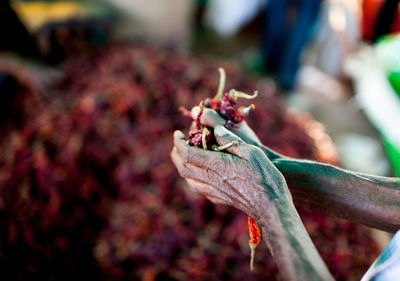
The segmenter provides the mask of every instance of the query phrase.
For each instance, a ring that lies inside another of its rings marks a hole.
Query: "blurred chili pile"
[[[294,117],[286,113],[276,93],[264,83],[247,78],[231,64],[206,61],[198,58],[137,46],[120,46],[99,51],[92,56],[72,59],[65,66],[62,81],[42,95],[36,94],[37,106],[23,102],[24,98],[35,95],[34,91],[19,95],[21,110],[20,122],[3,124],[0,151],[0,261],[2,280],[68,280],[72,278],[96,280],[272,280],[278,277],[274,263],[263,244],[256,256],[255,272],[251,273],[248,264],[249,252],[246,216],[233,208],[214,205],[188,189],[169,159],[174,129],[189,128],[190,121],[178,112],[178,106],[192,107],[201,100],[216,93],[218,81],[217,66],[223,66],[227,73],[227,87],[250,92],[258,88],[261,96],[254,101],[257,108],[250,116],[248,121],[266,145],[287,155],[312,159],[319,155],[312,139]],[[335,277],[344,280],[359,279],[378,254],[378,249],[368,230],[362,226],[300,209],[300,213],[313,240]]]

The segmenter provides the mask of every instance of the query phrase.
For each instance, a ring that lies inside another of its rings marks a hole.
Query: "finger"
[[[179,130],[176,130],[174,133],[174,138],[181,139],[185,139],[185,137],[183,133]]]
[[[212,203],[222,205],[229,205],[226,202],[218,198],[211,196],[206,196],[206,198],[212,202]]]
[[[226,150],[232,154],[237,156],[241,158],[245,158],[248,154],[249,147],[248,146],[243,140],[227,129],[223,126],[219,125],[214,128],[214,134],[217,141],[219,145],[223,147],[234,142],[236,143],[232,145],[231,145],[226,148]]]
[[[192,179],[188,178],[185,178],[186,181],[191,188],[196,192],[207,197],[209,200],[215,204],[232,205],[237,208],[247,213],[247,207],[249,203],[242,199],[235,196],[235,203],[233,204],[229,197],[232,196],[228,190],[224,189],[218,189],[210,184],[203,182],[203,179],[197,180]],[[215,185],[215,182],[211,183]],[[225,197],[227,199],[221,199]]]
[[[177,131],[174,132],[174,148],[176,148],[179,152],[179,153],[184,159],[186,158],[187,150],[189,146],[187,143],[187,142],[183,133],[182,132],[177,130]]]
[[[174,164],[176,167],[179,173],[182,177],[200,181],[214,182],[214,178],[213,173],[210,169],[204,169],[191,164],[184,161],[178,152],[176,148],[174,148],[171,153],[171,159]]]
[[[184,135],[181,131],[177,130],[174,132],[174,149],[176,148],[181,156],[186,161],[187,156],[186,154],[188,153],[187,150],[189,146],[186,141]]]
[[[226,203],[224,200],[220,199],[221,196],[217,190],[213,187],[209,185],[202,182],[186,178],[185,180],[192,189],[199,194],[206,196],[209,200],[215,204],[222,204],[226,205]]]
[[[203,114],[202,115],[200,119],[201,124],[211,127],[214,127],[220,124],[224,124],[226,120],[222,118],[215,110],[207,108],[204,108]],[[192,108],[191,113],[193,119],[195,120],[199,114],[200,108],[199,106],[196,106]]]
[[[223,169],[226,165],[226,161],[224,161],[223,157],[227,158],[226,155],[222,155],[219,153],[213,151],[207,150],[193,146],[187,144],[185,139],[182,139],[180,133],[175,132],[174,137],[174,144],[178,153],[184,162],[198,167],[204,169],[216,171],[219,169]]]
[[[260,140],[254,132],[248,125],[246,121],[243,121],[238,124],[237,124],[239,128],[235,128],[235,127],[229,130],[236,134],[240,136],[245,143],[246,141],[246,143],[258,146],[262,145],[261,141]]]

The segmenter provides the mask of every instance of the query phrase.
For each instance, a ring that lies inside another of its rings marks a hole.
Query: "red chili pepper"
[[[197,116],[195,121],[196,123],[196,129],[200,130],[202,126],[201,123],[201,117],[204,111],[204,105],[203,101],[201,101],[199,107],[200,105],[200,110]]]
[[[179,113],[180,112],[185,116],[191,118],[191,112],[184,107],[180,106],[178,109]]]
[[[220,111],[221,107],[221,101],[216,99],[211,99],[209,102],[211,108],[218,112]]]
[[[196,127],[191,130],[190,130],[188,138],[189,144],[206,149],[210,146],[211,147],[212,146],[208,144],[211,139],[211,132],[204,126],[202,126],[201,121],[201,117],[204,111],[204,109],[203,100],[200,104],[200,110],[196,118],[195,122],[195,126]]]
[[[250,237],[249,241],[249,245],[251,250],[251,254],[250,269],[253,270],[254,268],[254,262],[255,250],[260,241],[261,237],[261,233],[259,229],[258,224],[255,220],[250,217],[248,217],[248,221],[249,237]]]
[[[247,107],[244,107],[242,106],[237,109],[235,113],[234,118],[233,118],[235,123],[239,123],[243,121],[249,114],[251,109],[253,109],[256,107],[253,104]]]

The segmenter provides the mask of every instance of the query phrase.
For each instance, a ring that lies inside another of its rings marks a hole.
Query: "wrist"
[[[274,182],[272,187],[264,183],[258,184],[257,187],[258,192],[257,192],[253,206],[251,216],[256,220],[262,220],[268,226],[271,222],[268,220],[273,219],[271,216],[266,216],[266,214],[271,214],[271,208],[279,212],[282,216],[286,216],[289,211],[293,205],[292,197],[286,185],[281,184],[277,184]]]
[[[292,202],[288,200],[284,200],[270,206],[268,210],[264,209],[264,215],[259,219],[258,223],[262,231],[264,239],[275,261],[284,280],[333,280],[326,266],[322,260],[308,234]]]

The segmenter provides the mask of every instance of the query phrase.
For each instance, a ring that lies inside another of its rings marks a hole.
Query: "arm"
[[[283,280],[334,280],[330,274],[307,233],[293,204],[291,196],[285,181],[282,175],[267,158],[261,149],[245,143],[239,138],[221,126],[217,126],[214,131],[215,137],[221,146],[234,140],[239,141],[238,145],[231,146],[228,150],[231,154],[204,150],[186,145],[183,135],[179,132],[175,133],[175,146],[171,154],[172,159],[179,172],[196,191],[206,196],[212,201],[237,207],[250,216],[257,220],[262,229],[264,240],[269,248],[279,269]]]
[[[273,163],[285,177],[295,202],[313,209],[332,215],[347,219],[380,229],[393,232],[397,231],[400,227],[400,179],[368,175],[349,171],[330,165],[311,161],[286,158],[278,158],[272,161]]]
[[[361,223],[383,230],[394,232],[400,228],[400,179],[375,176],[348,171],[331,165],[311,161],[288,158],[264,146],[246,122],[242,122],[238,127],[231,130],[246,142],[259,147],[285,177],[295,202],[311,209],[317,210],[328,214]],[[201,123],[212,127],[218,124],[223,124],[224,120],[214,110],[206,110],[202,116]],[[197,117],[198,107],[194,107],[191,114]]]
[[[262,230],[264,239],[278,267],[283,280],[333,280],[333,279],[312,242],[301,221],[292,201],[289,200],[284,202],[276,202],[269,208],[265,208],[269,203],[265,203],[258,207],[264,215],[260,216],[258,222]]]

